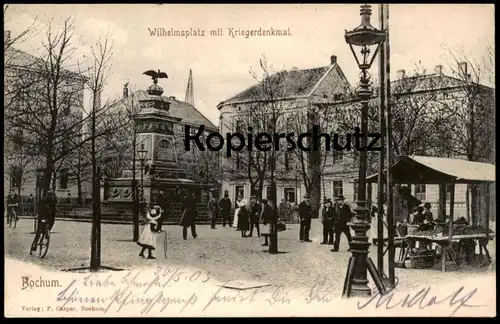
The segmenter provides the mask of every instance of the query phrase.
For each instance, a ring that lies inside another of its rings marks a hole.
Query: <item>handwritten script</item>
[[[319,278],[309,287],[292,287],[281,285],[244,289],[233,289],[227,288],[229,282],[217,282],[210,272],[182,270],[178,268],[157,267],[153,270],[137,270],[125,272],[90,274],[74,279],[58,291],[56,299],[59,309],[68,310],[97,310],[104,313],[131,313],[145,315],[161,312],[180,313],[187,312],[191,314],[217,311],[221,309],[237,309],[226,305],[239,305],[249,309],[267,307],[271,310],[281,308],[278,306],[291,307],[298,306],[334,304],[338,303],[339,291],[335,290],[328,278]],[[388,310],[399,308],[415,308],[424,309],[437,305],[449,305],[453,317],[461,308],[485,306],[472,303],[478,289],[466,290],[463,286],[449,294],[434,292],[430,286],[408,294],[398,293],[393,290],[383,295],[377,293],[367,301],[358,301],[357,310],[372,308]]]
[[[398,308],[415,308],[424,309],[437,306],[438,305],[447,305],[453,309],[450,315],[450,317],[455,315],[461,308],[469,307],[483,307],[487,305],[478,305],[472,304],[472,299],[476,294],[479,289],[475,288],[466,292],[464,286],[459,287],[457,290],[447,295],[437,292],[433,293],[431,285],[415,292],[406,294],[400,294],[402,297],[395,297],[394,289],[383,295],[378,292],[366,302],[357,302],[358,309],[364,309],[371,305],[378,309],[383,307],[387,310]]]

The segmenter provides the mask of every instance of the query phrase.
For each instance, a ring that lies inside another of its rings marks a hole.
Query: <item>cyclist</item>
[[[46,230],[50,231],[53,226],[55,217],[55,203],[53,198],[54,194],[49,191],[43,199],[39,202],[38,207],[37,231],[31,247],[31,251],[35,252],[37,248],[37,244],[40,237],[42,233]]]
[[[12,217],[13,212],[16,208],[18,205],[18,198],[13,189],[11,189],[7,198],[7,223],[8,225],[11,215]],[[20,219],[19,218],[16,213],[16,221]]]

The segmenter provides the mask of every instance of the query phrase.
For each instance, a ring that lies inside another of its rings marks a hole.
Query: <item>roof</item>
[[[10,47],[5,50],[4,61],[6,68],[10,67],[14,68],[29,69],[36,70],[39,68],[36,66],[45,66],[45,62],[43,59],[30,54],[12,47]],[[82,74],[62,68],[61,70],[67,73],[72,76],[76,77],[85,78]]]
[[[170,102],[170,115],[177,118],[180,118],[182,123],[197,125],[203,125],[207,128],[209,128],[217,130],[218,128],[211,122],[200,112],[193,106],[189,103],[177,100],[171,97],[162,96],[163,100]],[[140,100],[149,98],[148,93],[144,90],[139,90],[134,92],[129,97],[130,99],[133,95],[134,100]],[[119,105],[124,99],[120,99],[115,105]]]
[[[332,66],[327,66],[323,67],[308,69],[297,69],[275,73],[269,77],[273,83],[280,82],[275,86],[285,88],[287,98],[279,98],[283,99],[309,96],[315,87],[325,74]],[[257,101],[265,99],[262,93],[262,89],[260,84],[256,84],[223,102],[223,104],[239,102]],[[279,76],[279,73],[284,73],[283,77]]]
[[[465,160],[435,157],[421,156],[400,156],[395,164],[391,168],[394,183],[422,184],[457,183],[474,183],[495,182],[495,165],[487,163],[475,162]],[[367,177],[367,182],[377,182],[378,174],[374,174]]]
[[[411,93],[423,91],[428,91],[442,89],[460,88],[468,85],[465,81],[459,78],[453,77],[442,74],[432,73],[434,74],[429,74],[414,76],[405,77],[404,79],[395,80],[391,82],[391,91],[403,93],[407,91],[411,91]],[[487,88],[486,86],[475,83],[473,84],[478,85]],[[398,88],[402,88],[399,91]]]

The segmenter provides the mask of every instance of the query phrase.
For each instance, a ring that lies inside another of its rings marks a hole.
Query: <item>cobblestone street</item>
[[[164,233],[157,234],[157,249],[154,253],[156,260],[149,260],[138,257],[140,247],[132,241],[132,225],[102,224],[102,265],[107,266],[128,269],[159,264],[198,268],[209,271],[219,280],[245,279],[266,282],[274,285],[299,286],[310,286],[322,280],[337,293],[342,289],[349,256],[347,249],[347,242],[343,236],[339,253],[330,252],[331,246],[319,244],[321,237],[321,223],[314,219],[311,231],[312,243],[299,243],[298,238],[298,225],[287,225],[287,230],[279,234],[279,255],[271,255],[263,251],[267,248],[262,247],[263,237],[240,238],[240,233],[231,228],[219,226],[213,230],[207,225],[197,226],[198,236],[195,240],[189,236],[187,240],[182,239],[182,230],[180,226],[166,226],[168,241],[167,257],[165,260],[163,247]],[[59,270],[89,266],[91,224],[82,222],[57,221],[53,229],[49,251],[44,259],[29,255],[29,248],[32,240],[33,220],[21,219],[16,229],[4,228],[5,242],[4,248],[5,256]],[[446,273],[433,269],[396,269],[396,275],[399,279],[401,289],[409,289],[427,284],[457,281],[475,275],[487,274],[495,270],[496,254],[493,240],[488,246],[494,262],[487,268],[475,269],[465,266],[457,271],[450,265],[450,271]],[[376,263],[376,247],[370,246],[370,255]],[[371,278],[370,285],[374,286]]]

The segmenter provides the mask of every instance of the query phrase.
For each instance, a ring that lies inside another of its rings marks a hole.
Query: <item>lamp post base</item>
[[[370,243],[366,233],[370,230],[370,225],[365,218],[368,211],[364,201],[359,201],[356,208],[354,210],[356,215],[352,222],[347,224],[353,229],[355,233],[350,243],[350,247],[352,255],[349,260],[348,269],[344,285],[342,296],[349,297],[369,297],[372,293],[368,285],[367,271],[369,271],[380,293],[385,294],[386,290],[382,280],[372,261],[368,256]]]

